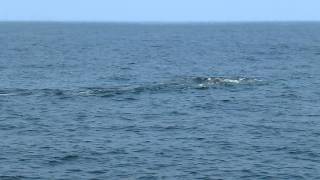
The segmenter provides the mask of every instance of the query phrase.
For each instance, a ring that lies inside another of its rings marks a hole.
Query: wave
[[[250,84],[258,82],[259,80],[255,78],[240,77],[234,78],[216,77],[194,77],[196,78],[191,78],[196,84],[197,86],[202,87],[208,87],[208,88],[213,86],[220,85],[228,85],[245,84]]]
[[[129,94],[138,94],[147,92],[152,93],[158,93],[172,91],[181,91],[189,89],[207,89],[211,88],[232,86],[239,85],[246,85],[255,84],[261,81],[254,78],[240,77],[235,78],[217,77],[188,77],[186,78],[180,78],[168,81],[162,82],[146,83],[138,85],[110,86],[112,87],[86,87],[74,89],[15,89],[4,89],[0,90],[0,96],[32,96],[30,95],[39,96],[57,96],[64,97],[83,96],[85,97],[90,96],[109,97],[118,95]]]

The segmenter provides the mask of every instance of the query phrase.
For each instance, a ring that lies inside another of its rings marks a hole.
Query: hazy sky
[[[320,21],[320,0],[0,0],[0,20],[31,20],[76,21],[275,21],[304,21],[302,20],[316,21]]]

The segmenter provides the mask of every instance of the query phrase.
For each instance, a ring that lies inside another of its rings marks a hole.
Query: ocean
[[[311,22],[221,23],[111,23],[1,22],[0,29],[0,180],[89,179],[273,179],[320,179],[320,23]]]

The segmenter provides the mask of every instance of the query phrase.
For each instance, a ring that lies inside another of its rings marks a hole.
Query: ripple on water
[[[251,85],[262,81],[254,78],[235,78],[213,77],[192,77],[190,78],[183,78],[169,81],[154,83],[147,83],[140,85],[112,86],[114,87],[92,87],[73,89],[52,89],[48,88],[44,89],[4,89],[0,90],[0,96],[29,96],[34,95],[34,96],[57,97],[63,98],[81,96],[87,97],[89,96],[106,97],[111,97],[119,95],[131,94],[152,93],[170,92],[191,89],[207,89],[216,87],[220,87],[234,85]]]

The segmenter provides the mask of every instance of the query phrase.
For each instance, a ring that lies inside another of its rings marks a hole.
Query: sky
[[[134,22],[198,22],[253,21],[320,21],[320,0],[0,0],[0,21],[89,21]]]

